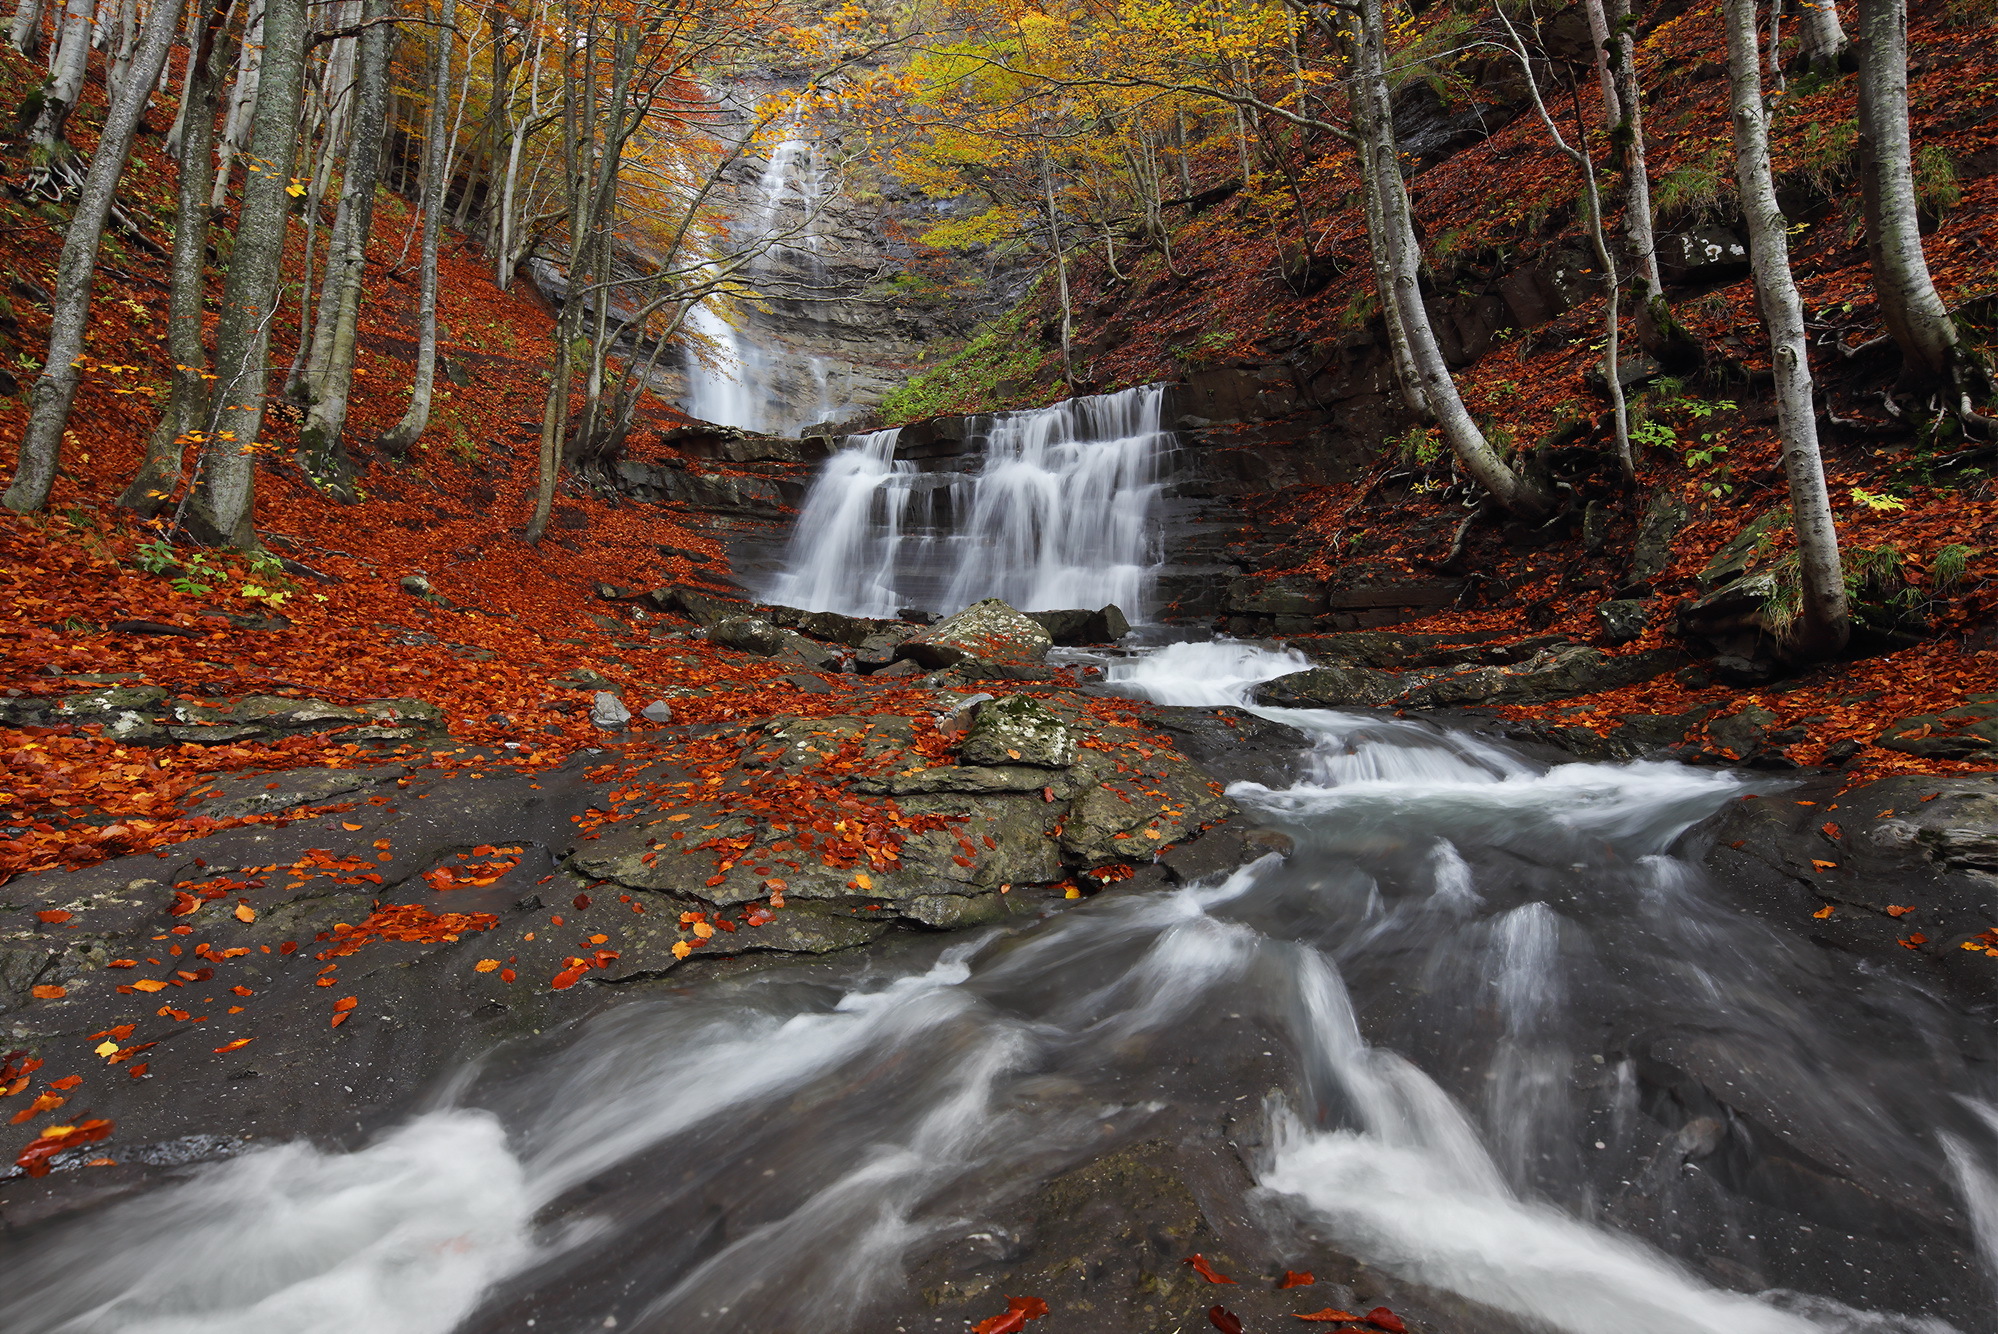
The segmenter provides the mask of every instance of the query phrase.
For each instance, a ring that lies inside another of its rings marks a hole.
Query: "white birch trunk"
[[[216,164],[210,200],[211,210],[219,211],[227,204],[232,180],[234,161],[251,129],[259,94],[264,43],[265,0],[253,0],[247,16],[227,112],[216,150]]]
[[[1805,657],[1828,657],[1842,650],[1850,637],[1850,621],[1837,537],[1820,455],[1804,312],[1789,263],[1786,221],[1777,204],[1770,162],[1767,115],[1762,96],[1755,0],[1723,0],[1731,85],[1731,110],[1740,202],[1748,228],[1754,287],[1770,335],[1782,457],[1791,500],[1800,571],[1801,607],[1794,648]]]

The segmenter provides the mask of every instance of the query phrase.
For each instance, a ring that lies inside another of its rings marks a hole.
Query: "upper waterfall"
[[[1024,610],[1117,605],[1136,621],[1150,611],[1154,570],[1161,561],[1158,509],[1161,464],[1171,439],[1160,425],[1164,386],[1152,385],[977,419],[975,471],[926,471],[896,455],[900,435],[893,430],[851,437],[820,471],[807,495],[785,557],[784,570],[767,593],[774,602],[859,616],[892,616],[905,607],[948,612],[994,596]]]

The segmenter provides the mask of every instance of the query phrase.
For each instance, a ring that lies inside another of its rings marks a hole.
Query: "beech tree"
[[[390,50],[395,28],[384,21],[389,0],[370,0],[364,9],[356,63],[354,107],[349,124],[345,168],[318,305],[297,392],[307,409],[300,433],[299,460],[307,475],[342,498],[352,500],[351,467],[343,442],[357,348],[358,324],[364,286],[366,249],[371,239],[389,97]]]
[[[440,16],[441,27],[436,37],[435,70],[426,129],[422,194],[423,223],[419,268],[417,361],[410,402],[404,416],[377,440],[378,447],[393,456],[405,453],[426,428],[431,411],[437,355],[438,254],[444,214],[447,208],[450,182],[449,153],[452,133],[449,118],[455,0],[443,0]]]
[[[0,503],[19,512],[38,510],[47,503],[57,467],[61,441],[79,383],[96,263],[105,227],[115,207],[115,193],[153,85],[163,68],[181,15],[179,0],[153,0],[135,53],[133,70],[114,96],[80,188],[57,268],[49,345],[44,365],[31,393],[29,419],[22,438],[16,477]]]
[[[182,524],[201,541],[243,548],[254,547],[254,452],[260,440],[269,375],[268,346],[279,290],[280,265],[286,241],[299,112],[302,100],[308,35],[305,0],[267,0],[262,17],[259,91],[249,144],[252,170],[247,170],[216,335],[216,380],[195,488],[182,505]]]
[[[215,117],[220,86],[219,68],[231,62],[226,21],[231,8],[228,0],[210,0],[205,21],[190,52],[182,89],[180,169],[176,195],[174,242],[169,259],[168,349],[173,365],[167,399],[137,474],[118,499],[121,506],[152,516],[166,508],[179,481],[186,447],[199,439],[209,411],[208,362],[202,323],[210,213],[208,201],[214,167]]]
[[[1901,354],[1903,391],[1945,394],[1949,409],[1965,421],[1977,419],[1974,397],[1988,387],[1988,372],[1967,348],[1930,275],[1920,233],[1912,157],[1907,88],[1905,0],[1862,0],[1859,12],[1858,137],[1863,205],[1873,286],[1884,323]]]
[[[1731,91],[1731,109],[1738,189],[1748,230],[1754,287],[1771,344],[1774,392],[1797,547],[1800,606],[1793,647],[1806,657],[1828,657],[1844,649],[1850,635],[1850,619],[1837,536],[1821,460],[1804,312],[1789,262],[1787,224],[1776,199],[1770,160],[1768,117],[1763,101],[1755,0],[1723,0]]]

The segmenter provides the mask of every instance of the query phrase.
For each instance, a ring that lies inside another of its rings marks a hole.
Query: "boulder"
[[[1023,765],[1052,769],[1065,768],[1075,761],[1076,745],[1064,721],[1050,709],[1027,695],[1016,695],[983,704],[977,711],[969,733],[960,749],[961,762],[971,765]]]
[[[608,691],[597,691],[594,696],[589,716],[592,724],[602,730],[611,732],[624,731],[632,716],[629,710],[615,693]]]
[[[1409,678],[1363,667],[1339,665],[1328,665],[1282,676],[1258,685],[1253,692],[1254,703],[1267,707],[1313,708],[1378,707],[1387,705],[1399,698],[1409,685]]]
[[[663,700],[653,700],[642,708],[639,715],[648,721],[660,724],[670,724],[673,719],[673,713],[669,704]]]
[[[1307,576],[1290,575],[1273,578],[1242,577],[1229,582],[1223,608],[1233,614],[1280,616],[1314,616],[1326,610],[1326,594],[1323,582]]]
[[[1734,232],[1717,228],[1707,228],[1690,231],[1663,234],[1655,241],[1661,277],[1669,284],[1693,284],[1725,281],[1740,277],[1749,271],[1749,253],[1747,243]]]
[[[1670,672],[1687,662],[1684,654],[1674,649],[1614,657],[1583,644],[1549,649],[1515,666],[1483,668],[1437,677],[1408,691],[1394,702],[1400,707],[1499,706],[1536,704],[1617,689]]]
[[[1652,495],[1640,520],[1627,582],[1631,587],[1647,585],[1670,566],[1673,556],[1672,543],[1688,517],[1687,506],[1670,491],[1661,488]]]
[[[745,615],[749,610],[748,604],[736,599],[720,596],[683,585],[672,585],[646,593],[643,598],[659,611],[681,614],[703,626],[710,626],[722,620]]]
[[[1717,549],[1707,564],[1696,577],[1702,591],[1710,591],[1743,578],[1776,531],[1788,526],[1790,522],[1790,512],[1786,506],[1769,510],[1748,524],[1732,538]]]
[[[896,623],[848,616],[830,612],[801,612],[794,624],[800,632],[812,638],[859,649],[872,638],[890,629]]]
[[[933,670],[971,661],[1042,663],[1054,642],[1042,627],[999,599],[984,599],[928,627],[897,646],[896,655]]]
[[[1028,612],[1024,614],[1044,629],[1057,646],[1074,646],[1115,643],[1129,632],[1130,626],[1122,610],[1112,603],[1097,610],[1071,609]]]
[[[1633,641],[1642,635],[1649,618],[1649,609],[1644,602],[1633,599],[1617,599],[1599,604],[1595,610],[1596,617],[1602,628],[1604,638],[1612,645],[1619,645]]]
[[[794,631],[779,628],[758,617],[738,616],[719,621],[709,627],[707,636],[710,643],[748,653],[795,662],[815,668],[837,670],[838,656],[812,640]]]

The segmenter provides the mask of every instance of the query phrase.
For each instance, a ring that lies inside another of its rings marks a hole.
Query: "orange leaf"
[[[135,990],[151,993],[167,988],[168,983],[155,979],[145,979],[132,984]]]
[[[67,910],[55,909],[37,911],[37,919],[45,923],[58,924],[68,921],[74,915]]]
[[[1916,908],[1911,905],[1890,905],[1886,906],[1885,911],[1890,917],[1899,918],[1914,912]]]
[[[1293,1317],[1305,1321],[1320,1322],[1361,1322],[1365,1318],[1358,1314],[1329,1307],[1321,1311],[1304,1314],[1298,1314]]]
[[[15,1161],[32,1178],[48,1174],[52,1157],[69,1149],[108,1138],[114,1128],[110,1120],[85,1120],[75,1125],[61,1125],[48,1127],[22,1151]]]
[[[1821,919],[1828,918],[1833,915],[1835,910],[1834,906],[1829,904],[1812,914],[1814,918]]]
[[[1049,1309],[1045,1301],[1035,1297],[1007,1297],[1008,1309],[1004,1314],[988,1318],[973,1325],[973,1334],[1018,1334],[1029,1320],[1036,1319],[1047,1314]]]
[[[1812,859],[1812,865],[1817,870],[1822,871],[1836,868],[1839,863],[1818,859]]]
[[[55,1089],[66,1091],[80,1085],[84,1081],[80,1075],[73,1075],[52,1081],[50,1086]]]
[[[1236,1281],[1218,1273],[1210,1266],[1201,1253],[1197,1253],[1181,1261],[1192,1267],[1197,1274],[1211,1284],[1234,1284]]]
[[[1279,1290],[1296,1287],[1313,1285],[1315,1280],[1312,1274],[1308,1271],[1292,1271],[1286,1270],[1283,1279],[1276,1285]]]
[[[565,990],[576,984],[582,977],[585,969],[575,968],[558,973],[551,980],[551,988],[555,990]]]
[[[333,1008],[337,1012],[343,1012],[355,1009],[358,1005],[358,997],[350,996],[336,1001]]]
[[[253,1040],[249,1038],[239,1038],[231,1041],[213,1050],[218,1053],[224,1053],[242,1048]]]
[[[44,984],[31,987],[32,996],[39,999],[58,999],[66,995],[66,988],[60,985]]]
[[[354,823],[342,822],[341,827],[346,830],[351,831],[357,831],[364,827],[360,824]]]
[[[256,910],[245,902],[239,902],[234,911],[235,917],[240,921],[246,923],[253,923],[257,915]]]
[[[349,1012],[345,1011],[340,1011],[333,1015],[330,1022],[330,1027],[336,1028],[346,1021],[349,1016]]]
[[[489,958],[479,960],[475,965],[475,972],[486,973],[494,971],[500,967],[500,962],[496,959]]]

